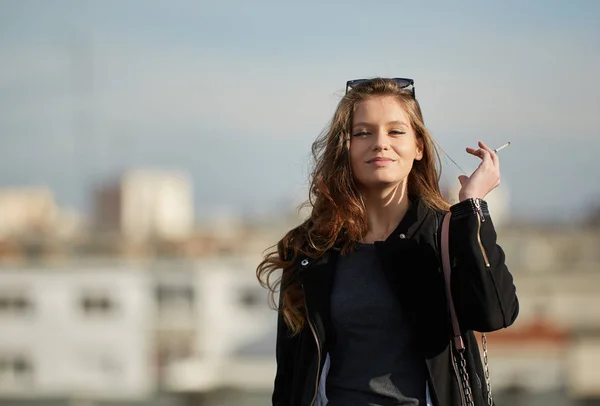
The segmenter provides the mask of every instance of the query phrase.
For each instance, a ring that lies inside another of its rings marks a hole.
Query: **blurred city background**
[[[511,140],[512,145],[501,152],[503,184],[487,199],[521,300],[521,314],[514,327],[489,335],[491,379],[499,405],[600,405],[600,187],[598,161],[600,146],[600,1],[419,2],[365,1],[326,2],[104,0],[0,0],[0,406],[244,406],[269,404],[274,374],[275,312],[268,308],[266,294],[254,277],[261,254],[308,214],[296,208],[306,197],[311,143],[327,124],[348,79],[378,76],[413,77],[428,127],[443,149],[443,186],[449,199],[456,198],[458,166],[471,173],[478,162],[463,151],[481,139],[495,148]]]

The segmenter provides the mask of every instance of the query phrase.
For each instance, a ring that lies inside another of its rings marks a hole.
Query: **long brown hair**
[[[269,289],[271,304],[275,307],[275,291],[280,290],[279,309],[292,334],[300,333],[305,323],[303,293],[296,275],[295,263],[298,256],[319,257],[335,246],[343,253],[351,251],[367,232],[367,225],[365,208],[352,175],[349,157],[349,148],[354,109],[358,103],[372,96],[392,96],[396,98],[408,115],[413,129],[423,148],[423,159],[414,162],[413,167],[408,177],[408,195],[420,197],[425,204],[436,209],[447,210],[449,206],[442,196],[439,186],[439,170],[441,163],[435,142],[425,127],[419,103],[411,93],[402,88],[392,79],[376,78],[357,85],[340,100],[330,124],[311,146],[314,162],[311,177],[308,205],[313,207],[309,218],[285,235],[257,267],[257,277],[263,287]],[[273,281],[273,273],[282,269],[282,276]]]

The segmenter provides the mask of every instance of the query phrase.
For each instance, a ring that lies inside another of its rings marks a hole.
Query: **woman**
[[[496,243],[496,236],[484,197],[500,183],[499,159],[482,141],[477,149],[467,148],[467,152],[479,158],[481,163],[471,176],[460,176],[459,202],[450,207],[440,192],[436,164],[440,162],[433,140],[425,126],[412,79],[377,79],[348,81],[346,94],[339,103],[330,126],[313,145],[315,166],[312,174],[310,196],[313,211],[304,223],[288,232],[257,268],[257,275],[262,284],[270,289],[272,299],[279,286],[279,313],[276,351],[277,369],[272,400],[274,406],[461,405],[456,366],[452,361],[450,345],[451,334],[440,256],[439,232],[443,215],[450,209],[450,254],[452,258],[452,291],[455,307],[465,340],[467,361],[475,405],[486,404],[487,394],[477,344],[472,331],[489,332],[510,326],[517,317],[518,303],[512,277],[504,262],[504,253]],[[273,283],[272,273],[282,269],[282,277]]]

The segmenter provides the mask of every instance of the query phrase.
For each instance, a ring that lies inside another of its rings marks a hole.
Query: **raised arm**
[[[452,260],[452,293],[458,317],[463,329],[489,332],[510,326],[518,316],[519,305],[512,276],[505,263],[505,255],[502,249],[496,242],[497,236],[485,201],[477,198],[469,198],[451,207],[450,238],[450,253]]]

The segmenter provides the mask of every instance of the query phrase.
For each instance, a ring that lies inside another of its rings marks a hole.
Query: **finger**
[[[475,155],[481,159],[481,160],[476,171],[482,169],[486,171],[488,171],[493,168],[495,171],[496,169],[494,163],[491,157],[491,155],[487,150],[483,149],[478,149],[480,150],[477,150]]]
[[[466,148],[466,152],[477,157],[482,158],[481,153],[481,149],[476,149],[468,147]]]
[[[480,148],[487,150],[490,152],[493,152],[493,150],[486,145],[483,141],[478,141],[478,144]]]
[[[490,153],[489,151],[483,149],[484,158],[483,158],[479,168],[483,168],[492,178],[496,178],[496,182],[500,182],[500,175],[499,162],[496,158],[496,161],[493,160],[494,152]],[[498,186],[495,184],[494,188]]]
[[[494,153],[482,148],[482,149],[479,150],[482,152],[480,152],[482,160],[482,165],[486,164],[490,165],[488,164],[494,165],[494,162],[492,157],[494,154]]]
[[[478,144],[480,147],[480,148],[489,152],[491,158],[495,165],[498,166],[499,162],[499,160],[497,154],[497,153],[484,143],[481,141],[479,141]]]
[[[472,155],[479,157],[484,162],[493,164],[493,160],[492,160],[490,152],[484,149],[479,149],[467,148],[466,151]]]
[[[461,175],[458,177],[459,183],[460,181],[461,186],[465,186],[464,185],[468,180],[469,178],[465,175]]]

